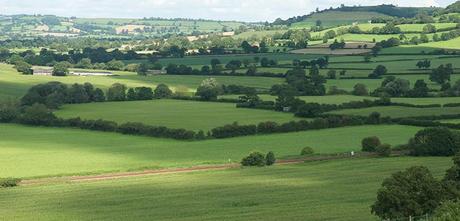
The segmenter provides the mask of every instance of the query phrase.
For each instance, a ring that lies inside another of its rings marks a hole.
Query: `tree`
[[[129,101],[133,101],[137,100],[137,96],[135,91],[134,88],[129,88],[126,95],[126,99]]]
[[[409,91],[409,96],[414,97],[427,97],[429,94],[429,89],[427,85],[424,80],[417,80],[414,86],[413,90]]]
[[[366,85],[361,83],[357,83],[359,84],[356,84],[353,88],[352,94],[356,96],[368,96],[369,94],[369,92]]]
[[[163,84],[159,84],[154,91],[154,98],[158,99],[167,98],[171,96],[172,96],[173,93],[167,85]]]
[[[90,59],[88,58],[84,58],[78,62],[75,66],[77,68],[89,69],[92,68],[92,63]]]
[[[379,78],[383,75],[387,74],[388,71],[386,67],[382,65],[378,65],[374,70],[369,76],[369,78]]]
[[[18,61],[15,65],[16,66],[14,66],[17,71],[25,75],[29,75],[33,74],[32,65],[31,65],[26,62],[22,61]]]
[[[119,83],[115,83],[108,89],[107,96],[107,100],[110,101],[122,101],[126,100],[126,91],[127,89],[125,85]]]
[[[136,98],[136,100],[152,100],[154,96],[154,94],[152,90],[152,88],[148,87],[137,87],[133,90],[135,90]]]
[[[106,99],[104,93],[101,88],[96,88],[93,93],[92,100],[94,102],[104,102]]]
[[[72,104],[85,103],[90,102],[90,97],[87,92],[84,86],[79,84],[73,84],[68,90],[67,94],[68,98],[67,102]]]
[[[391,154],[391,145],[387,144],[382,144],[376,147],[375,152],[379,155],[377,156],[384,157],[389,157]]]
[[[69,73],[68,67],[69,68],[68,62],[59,62],[54,65],[52,75],[55,76],[67,76]]]
[[[27,106],[24,110],[24,111],[20,116],[20,122],[25,124],[34,125],[50,125],[55,119],[56,121],[56,117],[45,105],[36,103],[31,106]]]
[[[362,151],[367,152],[375,152],[377,147],[381,145],[381,142],[379,138],[375,136],[371,137],[368,137],[363,139],[361,143],[362,145]]]
[[[213,100],[217,99],[217,97],[221,92],[221,87],[218,83],[214,78],[207,78],[209,79],[205,79],[198,88],[196,94],[197,96],[201,97],[201,99],[209,101],[209,100]]]
[[[149,67],[148,66],[146,63],[142,63],[138,65],[136,71],[138,75],[142,76],[146,76],[148,72]]]
[[[262,167],[266,165],[266,160],[263,154],[259,152],[252,152],[254,153],[250,153],[249,156],[246,157],[242,159],[241,164],[243,166],[257,166]]]
[[[336,70],[332,70],[332,69],[328,71],[327,75],[329,79],[336,79],[337,78],[337,74]]]
[[[313,155],[314,153],[314,149],[310,147],[304,147],[301,152],[301,155],[304,156],[309,155]]]
[[[9,100],[1,102],[0,103],[0,122],[4,123],[8,123],[16,119],[19,114],[19,102],[18,102],[14,100]]]
[[[410,150],[411,155],[420,156],[452,156],[460,150],[460,136],[459,132],[455,132],[447,128],[441,127],[434,128],[430,128],[424,129],[418,132],[410,141],[408,146]]]
[[[124,63],[122,61],[118,61],[114,59],[115,60],[112,60],[106,64],[108,70],[123,70],[124,66]]]
[[[451,80],[451,76],[453,73],[453,69],[452,64],[448,64],[446,65],[440,65],[438,68],[434,69],[430,75],[430,80],[439,84],[443,84]]]
[[[371,207],[372,213],[378,216],[382,219],[400,219],[407,218],[410,216],[421,216],[427,214],[431,214],[440,204],[444,197],[444,192],[441,183],[435,179],[429,170],[424,167],[412,167],[404,171],[395,173],[391,177],[384,180],[382,187],[377,194],[377,200]]]
[[[460,202],[456,201],[446,201],[448,202],[443,202],[434,212],[434,214],[432,220],[435,221],[460,221]]]
[[[274,165],[276,161],[276,158],[273,152],[271,151],[269,152],[268,152],[265,158],[266,160],[266,165],[269,166]]]

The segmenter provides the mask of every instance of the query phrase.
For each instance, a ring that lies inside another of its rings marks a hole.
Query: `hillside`
[[[347,24],[351,24],[355,22],[365,22],[377,18],[387,18],[392,17],[407,18],[411,18],[421,13],[433,14],[438,8],[428,8],[406,7],[399,7],[392,5],[364,6],[342,6],[338,8],[331,8],[320,11],[313,12],[307,15],[293,17],[286,20],[277,19],[273,24],[276,25],[290,25],[296,26],[296,23],[305,24],[315,24],[317,20],[321,20],[323,26],[327,27]]]

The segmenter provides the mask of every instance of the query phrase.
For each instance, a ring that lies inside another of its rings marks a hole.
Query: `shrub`
[[[313,148],[309,147],[304,147],[301,152],[302,157],[303,156],[308,155],[313,155],[314,153],[314,152]]]
[[[391,154],[391,145],[387,144],[382,144],[378,146],[375,150],[375,152],[379,155],[377,156],[385,157],[389,157]]]
[[[19,182],[21,181],[20,179],[12,178],[3,178],[5,179],[0,179],[0,187],[5,188],[9,188],[18,186]]]
[[[276,161],[276,159],[275,154],[271,151],[267,153],[266,158],[266,165],[269,166],[274,165]]]
[[[243,166],[257,166],[261,167],[266,165],[266,160],[263,154],[259,152],[253,152],[248,156],[242,159],[241,164]]]
[[[367,152],[375,152],[377,147],[381,145],[380,139],[378,137],[374,136],[372,137],[368,137],[363,139],[362,142],[362,151]]]

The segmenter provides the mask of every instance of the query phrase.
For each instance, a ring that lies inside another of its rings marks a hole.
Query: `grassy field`
[[[384,179],[393,173],[415,165],[425,165],[438,177],[442,177],[444,173],[452,164],[449,158],[405,158],[398,158],[342,160],[336,161],[277,166],[266,168],[238,169],[155,176],[89,183],[61,184],[57,185],[22,187],[0,191],[0,212],[4,220],[27,221],[32,218],[37,221],[54,220],[153,220],[179,220],[183,221],[200,220],[271,220],[329,220],[360,221],[379,220],[370,213],[370,205],[376,200],[376,192]]]
[[[420,44],[417,46],[409,45],[405,45],[399,47],[405,48],[418,47],[435,48],[454,49],[460,49],[460,37],[457,37],[457,38],[446,41],[435,42],[423,43],[425,44]]]
[[[60,110],[56,112],[57,116],[65,118],[78,117],[85,119],[101,119],[115,121],[120,123],[131,122],[142,122],[146,124],[161,126],[166,126],[172,128],[183,128],[197,131],[199,130],[208,131],[213,128],[236,122],[243,124],[255,124],[267,121],[273,121],[282,123],[297,119],[290,114],[271,111],[240,108],[236,108],[235,104],[231,103],[200,102],[194,101],[167,100],[155,100],[151,101],[120,102],[102,103],[98,103],[71,105],[66,105]]]
[[[453,119],[449,120],[444,120],[440,122],[446,123],[449,123],[460,124],[460,119]]]
[[[218,140],[211,140],[191,142],[135,136],[129,136],[112,133],[108,133],[70,129],[30,127],[8,124],[0,124],[0,152],[0,177],[30,177],[72,174],[98,173],[112,171],[124,171],[143,168],[187,167],[196,165],[215,164],[222,164],[230,162],[238,162],[251,151],[274,152],[279,157],[298,155],[303,147],[310,146],[314,148],[317,153],[340,153],[360,150],[362,138],[370,136],[379,136],[383,142],[395,145],[406,143],[420,128],[414,127],[393,125],[389,126],[364,126],[332,129],[260,136],[255,136]]]
[[[121,83],[125,84],[129,87],[140,87],[138,86],[154,87],[160,83],[164,83],[170,86],[174,90],[184,92],[194,91],[204,79],[211,77],[215,78],[220,84],[234,84],[243,85],[260,88],[269,88],[273,85],[283,82],[283,79],[279,78],[257,77],[214,76],[181,76],[163,75],[143,77],[131,72],[113,72],[119,76],[106,77],[100,76],[83,77],[79,76],[56,77],[50,76],[38,76],[22,75],[15,70],[12,66],[4,64],[0,64],[0,99],[8,97],[19,97],[25,94],[28,89],[34,85],[51,81],[59,81],[68,84],[89,82],[104,89],[115,83]]]
[[[317,103],[324,104],[340,104],[353,101],[361,101],[365,99],[371,100],[380,99],[376,97],[357,96],[351,95],[329,95],[327,96],[303,96],[297,97],[307,102]],[[435,97],[431,98],[391,98],[391,102],[401,103],[414,104],[419,105],[440,104],[442,105],[452,103],[459,103],[460,99],[457,97]],[[265,101],[275,101],[278,96],[264,95],[259,95],[260,98]],[[240,95],[226,95],[222,98],[238,98]]]
[[[355,22],[366,23],[373,18],[388,18],[389,16],[380,13],[372,12],[349,12],[334,11],[328,12],[317,13],[309,17],[304,21],[292,24],[292,28],[308,28],[315,25],[317,20],[321,20],[323,25],[323,26],[327,27],[343,25],[350,25]]]
[[[408,107],[390,106],[385,107],[375,107],[360,109],[349,109],[329,112],[335,114],[341,114],[352,115],[367,116],[374,112],[379,112],[382,116],[386,116],[394,118],[412,117],[421,116],[445,115],[460,114],[460,107],[431,108],[416,108]]]

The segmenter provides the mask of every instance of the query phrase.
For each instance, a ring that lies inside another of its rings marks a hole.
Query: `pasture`
[[[371,113],[376,112],[380,113],[382,117],[402,118],[409,117],[430,116],[449,115],[460,114],[460,107],[452,107],[420,108],[407,107],[393,106],[386,106],[384,107],[374,107],[359,109],[348,109],[336,111],[329,112],[329,113],[336,114],[354,115],[361,116],[369,116]]]
[[[375,194],[384,178],[395,172],[416,165],[427,166],[438,177],[442,177],[444,173],[452,164],[449,158],[438,157],[420,158],[403,157],[399,158],[361,159],[308,163],[260,168],[236,169],[155,176],[95,182],[24,187],[0,191],[0,212],[5,220],[28,221],[33,216],[35,221],[56,220],[125,220],[129,219],[142,220],[175,220],[236,220],[331,220],[360,221],[379,220],[370,213],[370,206],[375,200]]]
[[[378,136],[385,142],[394,145],[404,144],[421,128],[415,127],[394,125],[366,126],[351,127],[259,136],[242,137],[227,139],[198,141],[192,142],[136,136],[130,136],[117,134],[74,129],[56,128],[30,127],[11,124],[0,124],[0,152],[0,177],[18,177],[23,178],[81,174],[90,174],[115,171],[123,171],[160,168],[187,167],[199,165],[214,164],[237,163],[250,152],[255,151],[269,152],[274,151],[278,158],[299,155],[302,148],[306,146],[312,146],[316,153],[340,153],[361,150],[361,139],[370,136]]]
[[[146,124],[158,126],[164,126],[172,128],[181,128],[198,131],[202,130],[206,132],[214,128],[237,122],[242,125],[249,124],[257,124],[261,122],[272,121],[280,123],[284,123],[293,120],[300,120],[295,118],[290,114],[265,110],[257,110],[253,109],[237,108],[234,103],[225,103],[205,102],[174,100],[155,100],[151,101],[113,102],[67,105],[56,112],[56,115],[63,118],[81,117],[83,119],[101,119],[113,121],[120,123],[133,122],[142,122]]]

